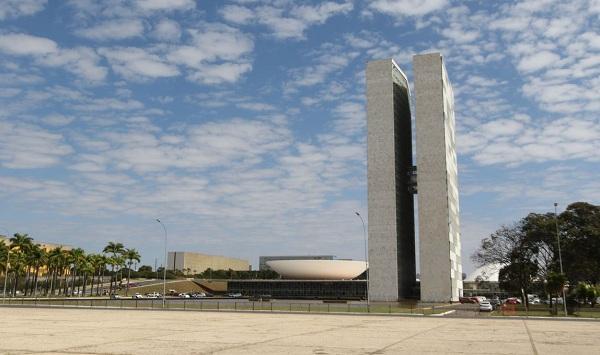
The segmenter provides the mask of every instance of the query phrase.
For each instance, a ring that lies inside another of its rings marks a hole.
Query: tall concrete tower
[[[413,167],[411,117],[409,99],[409,88],[407,78],[394,61],[389,59],[368,63],[366,72],[368,127],[368,201],[369,267],[369,298],[374,301],[396,301],[410,296],[416,280],[413,194],[410,185],[410,172]]]
[[[427,302],[457,301],[462,294],[462,275],[457,168],[457,157],[455,147],[455,128],[453,91],[440,53],[413,56],[413,68],[415,80],[416,108],[416,152],[418,172],[417,177],[420,256],[420,276],[421,300]]]
[[[413,296],[412,290],[415,284],[415,248],[414,193],[418,191],[419,240],[421,300],[427,302],[457,301],[462,292],[462,280],[456,151],[455,146],[453,95],[442,57],[438,52],[413,57],[413,68],[415,76],[416,106],[416,148],[417,166],[413,168],[410,102],[410,92],[407,78],[392,59],[376,61],[367,63],[368,166],[369,298],[374,301],[392,301]],[[416,187],[413,181],[416,171]]]

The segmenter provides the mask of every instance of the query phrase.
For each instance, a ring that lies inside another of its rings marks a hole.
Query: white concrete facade
[[[373,301],[394,301],[411,296],[416,281],[414,221],[414,206],[413,195],[410,190],[408,173],[412,168],[412,137],[408,82],[404,74],[392,59],[368,62],[366,73],[368,128],[368,210],[369,298]]]
[[[416,112],[416,143],[418,199],[418,207],[420,255],[420,278],[421,300],[425,302],[440,302],[457,301],[462,294],[462,268],[461,255],[457,161],[455,146],[454,102],[452,88],[444,64],[442,56],[438,53],[413,56],[413,69],[415,78]]]

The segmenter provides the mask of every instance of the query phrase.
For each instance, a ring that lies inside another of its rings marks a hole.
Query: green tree
[[[80,248],[76,248],[68,251],[68,261],[71,267],[71,278],[72,278],[70,295],[73,295],[75,292],[76,281],[79,270],[79,267],[86,259],[85,251]]]
[[[550,307],[552,308],[553,304],[552,303],[552,296],[554,296],[558,299],[562,294],[562,292],[567,282],[566,275],[562,273],[552,272],[548,274],[546,282],[546,289],[548,293],[551,297],[550,298]],[[566,302],[567,300],[563,298],[563,302]]]
[[[110,262],[109,263],[111,266],[111,277],[109,291],[110,294],[114,293],[113,288],[113,276],[115,280],[115,289],[116,287],[116,280],[115,267],[119,262],[118,256],[124,252],[124,246],[122,243],[114,242],[109,242],[107,246],[102,250],[106,254],[111,254]]]
[[[33,245],[33,239],[26,234],[15,233],[13,237],[9,239],[10,243],[9,250],[15,251],[14,266],[13,270],[15,278],[14,279],[13,296],[16,296],[17,291],[19,284],[19,278],[24,272],[27,267],[27,254]]]
[[[127,282],[126,291],[126,296],[128,295],[131,273],[131,268],[134,262],[140,262],[140,258],[141,258],[140,254],[134,249],[126,249],[123,255],[127,262],[128,270]]]

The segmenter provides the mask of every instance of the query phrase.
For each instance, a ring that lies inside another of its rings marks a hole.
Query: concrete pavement
[[[0,354],[66,353],[89,354],[332,354],[460,354],[600,354],[600,322],[503,319],[467,319],[432,317],[402,317],[299,314],[192,312],[164,311],[27,308],[0,307]]]

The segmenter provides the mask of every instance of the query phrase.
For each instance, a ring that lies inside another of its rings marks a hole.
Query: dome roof
[[[499,272],[503,265],[499,264],[489,264],[481,267],[470,273],[464,281],[469,282],[477,282],[482,281],[499,282]]]
[[[367,267],[367,263],[363,261],[345,260],[273,260],[267,261],[267,265],[273,270],[279,274],[284,278],[289,279],[318,280],[350,280],[355,278],[364,272]]]

